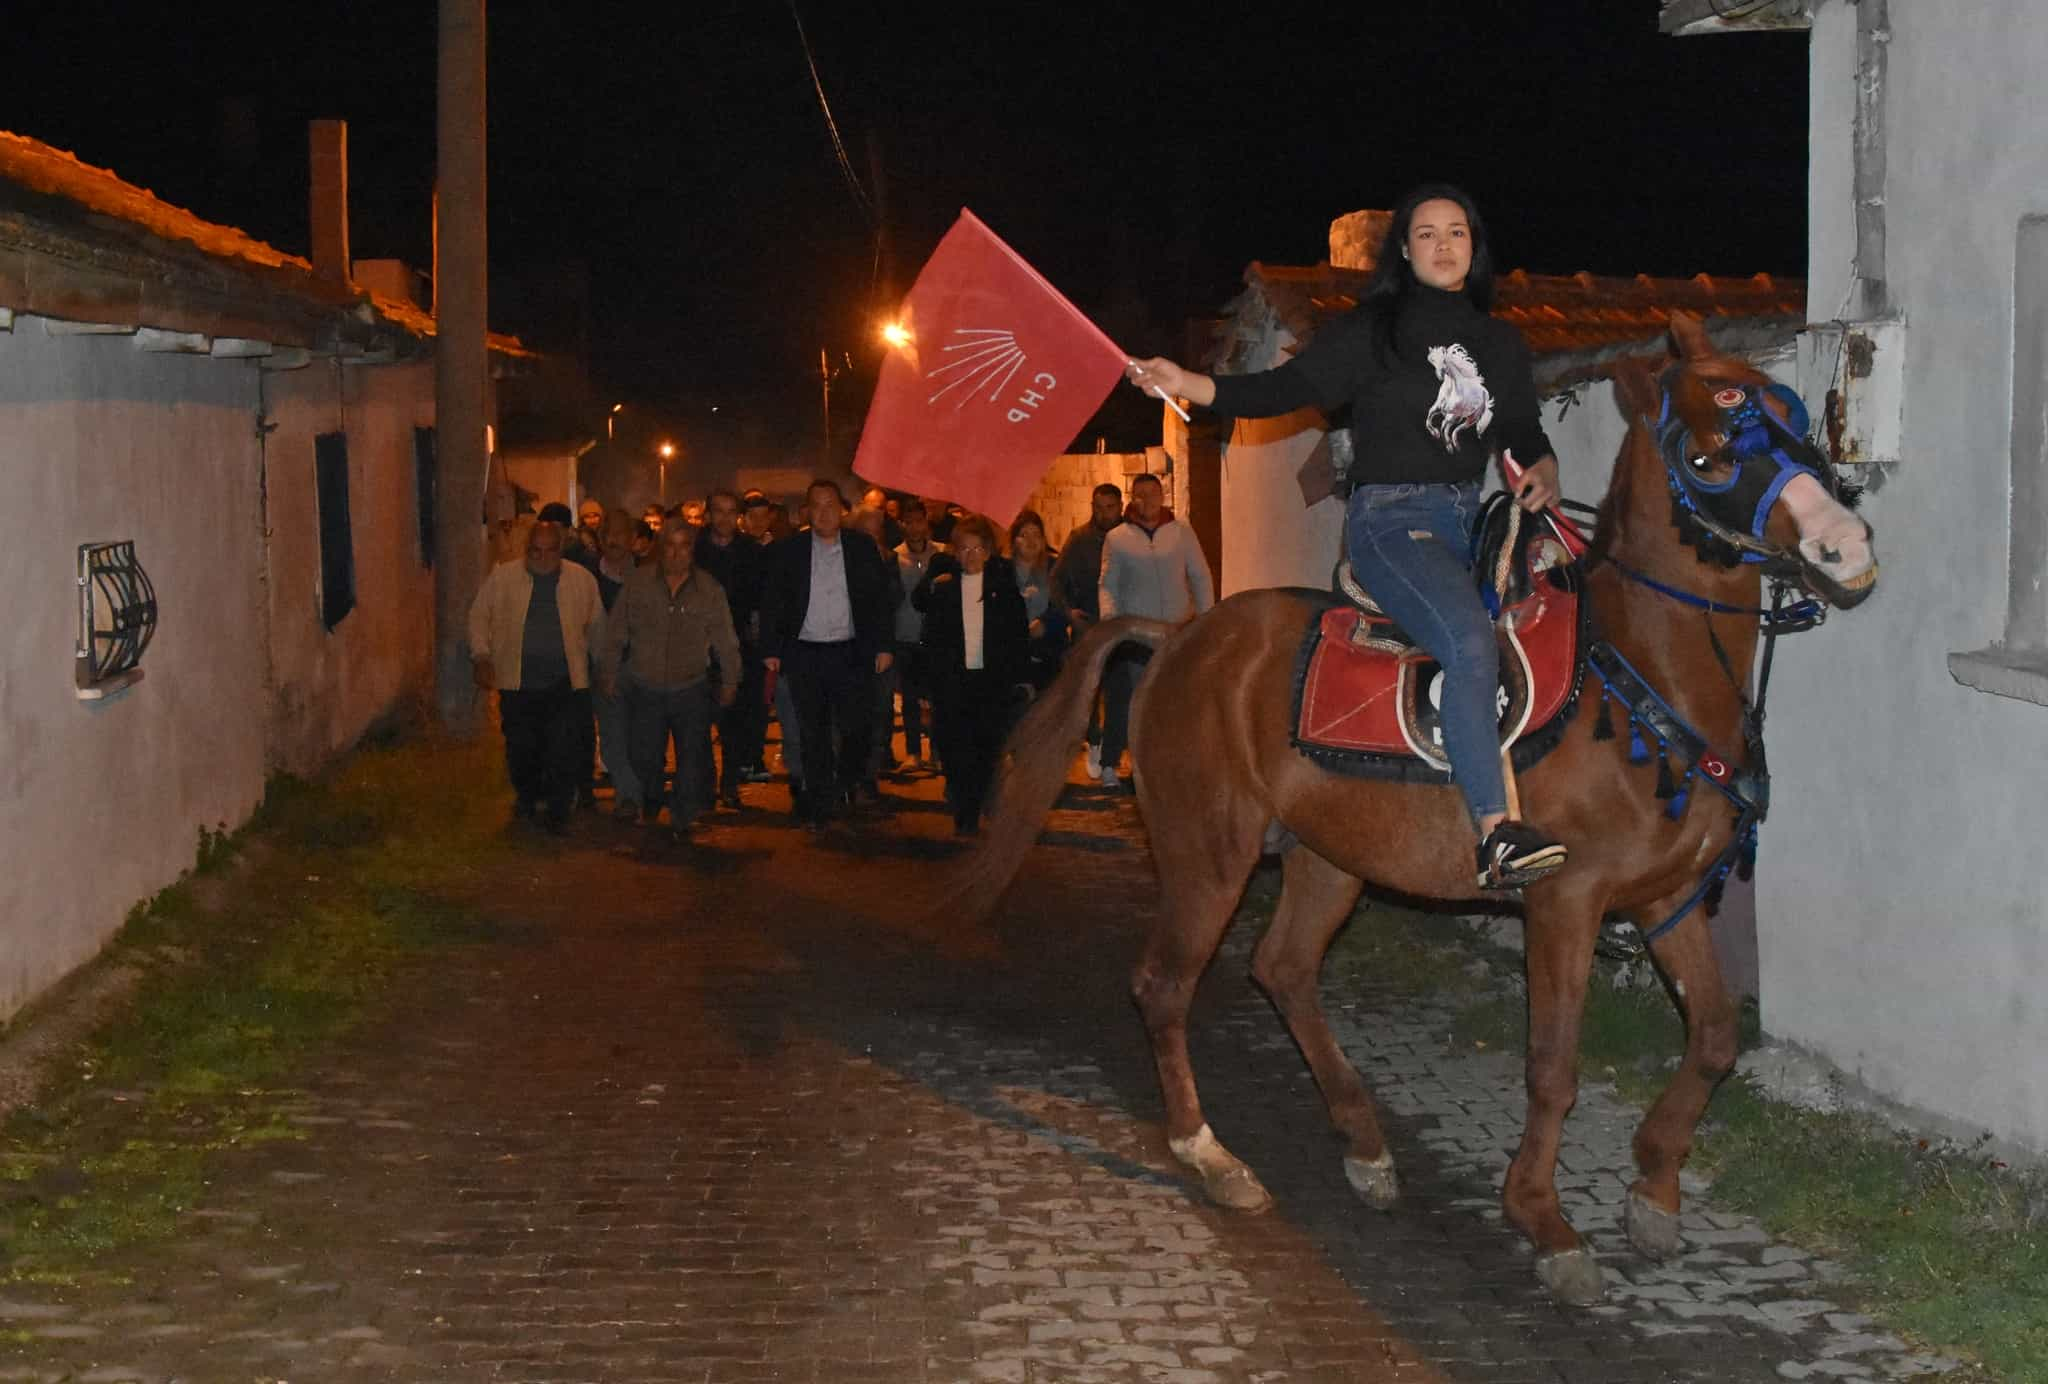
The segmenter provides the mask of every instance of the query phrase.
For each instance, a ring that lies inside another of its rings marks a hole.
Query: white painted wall
[[[241,823],[263,794],[265,701],[261,536],[253,370],[200,357],[145,353],[122,336],[48,336],[40,319],[22,318],[0,338],[0,469],[14,522],[0,550],[0,589],[8,592],[8,616],[0,628],[0,837],[10,869],[0,937],[0,1014],[8,1013],[98,950],[132,907],[192,867],[199,829]],[[80,702],[73,691],[77,544],[130,537],[157,590],[162,616],[141,683],[103,704]]]
[[[382,713],[429,687],[433,628],[432,575],[418,562],[411,427],[433,421],[431,364],[345,369],[320,362],[298,373],[261,375],[252,362],[138,350],[133,337],[52,335],[40,319],[22,317],[0,336],[0,471],[17,523],[0,550],[0,586],[10,598],[0,636],[0,838],[11,875],[0,926],[0,1018],[98,952],[130,911],[193,865],[200,830],[239,827],[260,800],[271,768],[315,769],[354,742]],[[83,542],[130,538],[157,591],[161,620],[139,684],[103,702],[79,702],[73,688],[76,547]],[[320,627],[312,436],[339,426],[350,434],[358,606],[331,634]],[[256,421],[264,409],[279,426],[260,444]]]
[[[278,425],[266,441],[267,521],[271,539],[268,612],[273,668],[270,762],[276,768],[305,775],[355,743],[370,726],[411,699],[425,697],[431,685],[434,573],[420,561],[412,429],[434,423],[434,383],[432,361],[393,365],[345,365],[318,359],[302,370],[264,374],[267,415]],[[322,625],[314,437],[337,430],[348,436],[357,605],[331,632]]]
[[[1782,650],[1769,723],[1776,794],[1759,871],[1763,1022],[1772,1033],[1807,1044],[1886,1096],[2042,1151],[2048,1144],[2048,998],[2048,882],[2042,875],[2041,828],[2048,815],[2048,709],[1959,686],[1944,663],[1949,651],[1980,648],[2002,637],[2006,595],[2014,240],[2021,215],[2048,212],[2048,141],[2042,141],[2039,74],[2048,67],[2048,34],[2033,0],[1981,0],[1967,5],[1893,3],[1889,62],[1887,230],[1891,299],[1907,316],[1903,462],[1866,504],[1884,566],[1880,589],[1867,605]],[[1855,9],[1835,0],[1817,14],[1813,35],[1810,305],[1822,317],[1845,297],[1855,236],[1848,200]]]
[[[1222,451],[1220,487],[1222,549],[1220,598],[1248,589],[1288,586],[1328,589],[1340,553],[1344,505],[1332,497],[1304,507],[1297,474],[1323,437],[1320,414],[1304,409],[1275,419],[1237,419]],[[1276,342],[1262,357],[1246,360],[1245,373],[1275,368],[1293,354]]]

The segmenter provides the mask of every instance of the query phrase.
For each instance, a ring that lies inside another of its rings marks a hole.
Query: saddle
[[[1443,784],[1451,778],[1439,714],[1442,668],[1372,601],[1345,563],[1308,627],[1297,658],[1294,689],[1293,743],[1300,752],[1326,768],[1361,776]],[[1473,552],[1473,577],[1496,621],[1501,679],[1496,699],[1502,744],[1519,770],[1539,760],[1561,737],[1583,683],[1584,610],[1573,552],[1550,527],[1536,521],[1517,522],[1511,497],[1494,495],[1482,513]],[[1504,574],[1506,598],[1497,593]]]

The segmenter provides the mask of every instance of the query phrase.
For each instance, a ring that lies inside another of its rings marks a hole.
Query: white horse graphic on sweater
[[[1454,343],[1447,346],[1430,348],[1427,359],[1440,378],[1440,389],[1427,417],[1427,429],[1449,451],[1455,451],[1467,428],[1482,436],[1492,420],[1493,401],[1473,358],[1462,345]]]

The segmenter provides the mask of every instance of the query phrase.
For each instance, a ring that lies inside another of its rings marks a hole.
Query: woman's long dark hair
[[[1390,356],[1394,349],[1394,332],[1403,308],[1421,286],[1404,251],[1415,212],[1425,202],[1441,199],[1455,202],[1466,215],[1472,246],[1472,258],[1462,293],[1480,313],[1491,311],[1494,293],[1494,266],[1484,222],[1472,198],[1461,189],[1446,183],[1430,183],[1413,188],[1397,204],[1387,231],[1376,252],[1374,265],[1357,309],[1369,319],[1375,344],[1381,355]]]

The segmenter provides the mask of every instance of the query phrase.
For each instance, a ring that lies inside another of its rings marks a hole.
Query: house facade
[[[0,726],[10,750],[0,774],[0,834],[17,869],[0,938],[0,1017],[97,953],[131,908],[191,868],[201,833],[238,827],[259,802],[272,772],[313,773],[382,719],[429,702],[433,670],[433,321],[424,311],[159,201],[143,190],[29,138],[0,133],[0,471],[16,501],[17,531],[0,550],[0,578],[13,597],[0,648]],[[79,671],[78,648],[95,649],[115,609],[103,598],[81,601],[80,545],[127,541],[154,591],[154,630],[137,668],[105,681]]]
[[[1809,285],[1813,324],[1801,346],[1803,392],[1844,398],[1844,451],[1861,466],[1884,577],[1869,604],[1799,641],[1796,655],[1780,659],[1770,707],[1775,796],[1757,881],[1765,1027],[1823,1056],[1878,1095],[2037,1152],[2048,1151],[2048,1008],[2040,984],[2048,959],[2048,897],[2036,834],[2048,801],[2048,587],[2048,146],[2035,136],[2044,114],[2037,75],[2048,61],[2048,28],[2027,0],[1941,5],[1919,0],[1829,0],[1777,7],[1770,19],[1810,30]],[[1675,2],[1664,9],[1667,30],[1713,32],[1729,23]]]

